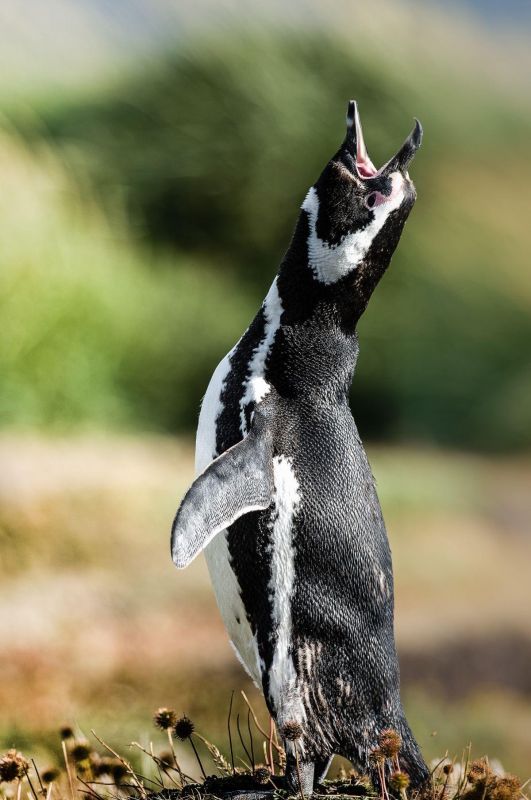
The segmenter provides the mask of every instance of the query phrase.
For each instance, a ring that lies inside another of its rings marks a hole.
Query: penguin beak
[[[411,132],[395,156],[380,169],[380,174],[387,175],[393,172],[398,171],[405,174],[409,165],[413,159],[422,142],[423,133],[423,129],[419,120],[415,117],[415,124]]]
[[[350,100],[347,111],[347,134],[345,142],[351,156],[355,162],[355,166],[358,178],[366,180],[399,171],[404,175],[422,141],[423,131],[420,121],[415,118],[415,126],[397,153],[379,169],[375,167],[368,155],[364,139],[358,108],[356,101]]]
[[[369,157],[365,143],[357,103],[354,99],[349,102],[347,113],[347,141],[350,145],[351,154],[355,156],[356,170],[360,178],[370,178],[377,174],[377,170]]]

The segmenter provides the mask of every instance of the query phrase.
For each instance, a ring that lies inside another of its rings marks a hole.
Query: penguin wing
[[[264,424],[254,425],[249,434],[241,441],[216,458],[194,482],[183,499],[173,522],[171,545],[173,561],[178,568],[185,568],[213,538],[243,515],[252,511],[265,509],[270,505],[273,493],[272,438]]]

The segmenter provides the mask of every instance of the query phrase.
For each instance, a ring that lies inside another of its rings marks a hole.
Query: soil
[[[284,776],[274,776],[270,778],[267,784],[259,784],[251,774],[238,774],[233,776],[223,777],[213,776],[209,777],[201,784],[188,784],[183,790],[167,789],[150,795],[150,800],[178,800],[186,798],[200,798],[204,800],[212,798],[221,798],[221,800],[270,800],[274,797],[287,798],[288,794],[285,788]],[[317,800],[322,797],[333,797],[337,800],[354,797],[364,797],[369,795],[366,785],[354,780],[324,781],[312,795],[312,800]]]

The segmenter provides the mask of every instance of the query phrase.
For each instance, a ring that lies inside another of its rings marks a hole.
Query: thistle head
[[[23,778],[26,774],[29,768],[29,761],[19,752],[14,748],[7,751],[0,759],[0,781],[9,782],[14,780]]]
[[[170,709],[166,708],[159,708],[154,715],[153,719],[155,726],[162,730],[166,730],[174,727],[177,721],[177,716],[176,712]]]
[[[467,775],[468,781],[473,784],[479,781],[484,780],[488,777],[491,772],[488,762],[484,757],[473,761],[470,765]]]
[[[93,772],[95,776],[112,775],[112,769],[115,759],[108,756],[103,756],[93,760],[91,766]]]
[[[283,738],[290,742],[295,742],[302,738],[304,732],[301,724],[295,720],[288,720],[283,726],[281,730],[281,734]]]
[[[126,766],[120,761],[117,759],[113,761],[111,774],[113,779],[116,784],[120,784],[127,774],[128,771]]]
[[[158,757],[162,766],[165,767],[173,767],[175,764],[175,760],[173,755],[171,751],[165,751],[160,753]]]
[[[379,736],[379,747],[383,755],[387,758],[392,758],[398,754],[402,745],[402,741],[398,732],[393,729],[384,729]]]
[[[376,747],[377,748],[372,749],[369,755],[369,759],[370,763],[376,765],[381,764],[385,760],[385,756],[380,748]]]
[[[41,779],[44,785],[48,785],[53,782],[57,780],[60,776],[60,769],[53,767],[44,770],[41,774]]]
[[[400,770],[395,770],[391,775],[389,781],[391,788],[397,792],[400,792],[407,789],[409,785],[410,781],[408,774]]]
[[[195,729],[194,725],[190,719],[185,715],[177,720],[173,727],[173,732],[175,737],[183,741],[189,738],[193,733]]]
[[[267,784],[270,778],[271,774],[269,768],[263,765],[259,765],[254,772],[254,777],[257,782],[262,785]]]
[[[72,758],[76,763],[84,761],[88,759],[91,754],[91,750],[90,746],[88,742],[83,740],[84,741],[78,741],[73,744],[69,751]]]
[[[519,779],[513,775],[506,775],[502,777],[496,777],[493,782],[493,786],[488,788],[491,790],[488,793],[489,800],[518,800],[521,793],[521,785]]]

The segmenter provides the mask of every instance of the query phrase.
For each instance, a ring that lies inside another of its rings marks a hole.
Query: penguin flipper
[[[185,568],[213,538],[243,515],[253,511],[266,509],[271,503],[274,488],[272,458],[272,437],[261,414],[256,410],[250,433],[241,441],[216,458],[194,482],[183,499],[173,522],[171,543],[172,559],[178,568]]]

